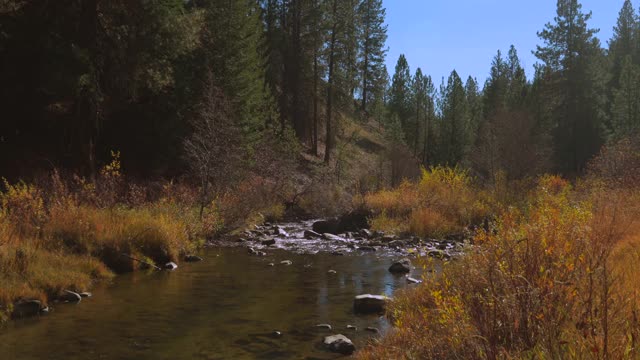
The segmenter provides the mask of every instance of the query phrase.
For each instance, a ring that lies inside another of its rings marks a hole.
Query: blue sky
[[[427,74],[432,76],[436,84],[440,84],[441,77],[447,77],[455,68],[464,80],[470,75],[477,78],[483,84],[489,72],[492,58],[500,48],[505,54],[511,44],[515,45],[529,77],[532,73],[536,58],[531,52],[538,45],[542,43],[535,32],[542,30],[546,22],[552,22],[555,15],[556,0],[383,0],[387,10],[388,38],[387,43],[389,50],[387,57],[387,66],[392,77],[399,54],[405,53],[413,74],[418,66]],[[598,36],[604,46],[611,37],[616,20],[624,0],[582,0],[583,12],[593,11],[590,27],[600,29]],[[634,0],[634,7],[639,8],[640,0]]]

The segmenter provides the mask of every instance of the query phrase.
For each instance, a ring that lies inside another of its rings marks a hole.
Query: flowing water
[[[365,331],[365,327],[376,327],[383,333],[390,327],[384,317],[353,314],[353,297],[364,293],[392,295],[397,289],[408,286],[404,277],[395,276],[387,271],[394,255],[375,253],[353,253],[338,257],[327,252],[302,254],[274,248],[264,257],[248,256],[246,248],[211,248],[200,254],[205,260],[199,263],[183,264],[174,272],[137,273],[117,277],[111,284],[94,289],[93,296],[77,304],[55,304],[49,315],[29,319],[13,321],[0,329],[0,359],[14,360],[66,359],[333,359],[341,356],[325,352],[319,344],[324,336],[341,333],[353,340],[357,347],[361,347],[378,335]],[[333,331],[314,328],[320,322],[333,325]],[[284,260],[292,260],[291,266],[279,264]],[[347,325],[357,326],[357,331],[346,329]],[[275,336],[274,331],[280,331],[282,336]]]

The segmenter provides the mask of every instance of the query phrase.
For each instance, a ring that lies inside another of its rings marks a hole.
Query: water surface
[[[314,254],[297,254],[279,249],[270,251],[266,257],[249,256],[245,248],[218,248],[205,250],[201,255],[206,261],[192,264],[182,264],[175,272],[139,273],[117,277],[111,284],[94,289],[93,296],[77,304],[54,304],[52,312],[47,316],[11,322],[0,329],[0,359],[30,360],[41,359],[266,359],[333,359],[341,356],[325,352],[319,345],[323,336],[340,333],[352,339],[358,348],[364,346],[375,335],[363,329],[370,326],[385,331],[389,326],[384,317],[355,315],[352,308],[353,297],[364,293],[392,295],[395,290],[407,286],[405,278],[391,275],[387,270],[392,260],[390,256],[373,253],[354,253],[339,257],[325,252]],[[333,325],[333,331],[319,330],[313,326],[321,322]],[[280,265],[282,260],[292,260],[292,266]],[[357,331],[345,329],[347,325],[357,326]],[[274,331],[281,331],[282,337],[272,336]]]

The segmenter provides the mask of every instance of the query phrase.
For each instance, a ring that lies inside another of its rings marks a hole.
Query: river
[[[328,252],[304,254],[273,248],[265,257],[249,256],[245,247],[204,249],[201,255],[204,262],[183,264],[173,272],[137,273],[119,276],[112,282],[93,289],[93,296],[77,304],[53,304],[51,314],[34,318],[12,321],[0,328],[0,359],[14,360],[73,359],[332,359],[341,357],[326,351],[319,345],[324,336],[339,333],[348,337],[360,348],[377,335],[365,330],[366,327],[376,327],[383,333],[389,329],[388,320],[377,315],[357,315],[353,313],[353,300],[356,295],[367,293],[391,296],[397,289],[409,286],[405,278],[388,273],[394,254],[385,253],[352,252],[340,257]],[[332,325],[332,331],[315,328],[320,322]],[[279,264],[284,260],[292,260],[292,265]],[[347,325],[357,326],[357,330],[346,329]]]

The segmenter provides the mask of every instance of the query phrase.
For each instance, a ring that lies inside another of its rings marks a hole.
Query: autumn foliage
[[[425,277],[425,285],[402,293],[395,298],[391,313],[395,327],[385,339],[359,353],[359,359],[408,359],[419,358],[442,359],[482,359],[523,358],[614,359],[637,358],[640,354],[637,343],[639,327],[637,316],[639,308],[637,285],[640,275],[636,265],[640,259],[640,228],[637,224],[640,208],[637,204],[640,196],[637,186],[625,187],[594,177],[576,189],[564,179],[554,176],[542,176],[522,207],[504,207],[492,229],[479,229],[474,238],[474,244],[461,259],[445,264],[437,275]],[[426,259],[425,266],[433,266]]]

